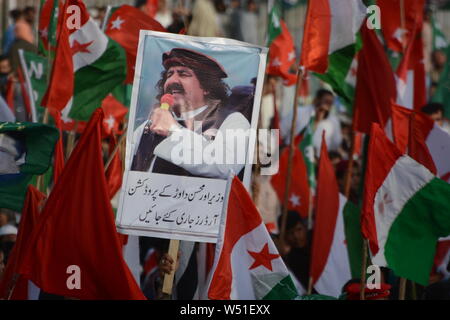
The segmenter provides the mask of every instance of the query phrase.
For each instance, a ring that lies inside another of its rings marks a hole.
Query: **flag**
[[[370,135],[363,201],[362,220],[362,233],[369,243],[373,264],[390,268],[397,276],[405,278],[426,286],[428,283],[438,239],[450,235],[450,185],[434,176],[429,170],[407,155],[403,155],[394,144],[387,139],[379,125],[373,123]]]
[[[360,28],[366,16],[366,8],[361,0],[310,0],[309,2],[305,24],[300,65],[311,71],[319,73],[323,73],[327,72],[329,63],[329,55],[356,42],[356,34]]]
[[[60,29],[54,66],[49,87],[42,103],[47,107],[52,107],[63,112],[64,117],[78,120],[87,121],[95,109],[101,106],[103,99],[117,86],[125,80],[126,66],[125,52],[116,42],[108,38],[99,28],[89,14],[82,0],[70,0],[66,2],[66,6],[77,5],[81,12],[81,28],[68,30],[66,22],[68,15],[64,8],[64,22]]]
[[[112,9],[110,17],[106,24],[106,29],[104,33],[121,45],[126,50],[127,66],[127,72],[126,83],[133,83],[134,77],[134,70],[136,59],[139,40],[139,36],[140,30],[150,30],[164,32],[166,31],[160,23],[134,7],[128,5],[124,5],[117,8]]]
[[[358,61],[358,53],[362,46],[361,37],[357,33],[357,39],[355,43],[348,46],[333,53],[329,57],[329,66],[327,72],[323,74],[313,73],[316,77],[330,85],[335,93],[341,98],[346,108],[348,114],[352,115],[357,75]]]
[[[120,157],[120,150],[117,150],[106,172],[106,177],[109,193],[111,199],[116,195],[122,184],[123,169],[122,165],[122,161]],[[110,136],[109,151],[109,157],[117,145],[117,139],[114,135]]]
[[[122,255],[122,248],[114,223],[114,216],[109,197],[104,171],[101,142],[101,129],[104,111],[97,110],[93,114],[83,135],[76,146],[42,211],[39,222],[32,234],[30,240],[33,244],[26,253],[22,264],[19,268],[20,273],[46,292],[63,296],[84,299],[145,299],[126,264]],[[70,280],[73,272],[79,270],[79,287],[76,280]]]
[[[3,96],[0,95],[0,122],[15,122],[15,116],[4,99]]]
[[[122,133],[119,129],[120,124],[122,124],[127,113],[128,113],[128,109],[121,103],[112,95],[108,95],[103,101],[101,106],[104,112],[105,116],[103,122],[103,132],[105,136],[110,136],[116,134],[120,134]]]
[[[229,183],[228,201],[222,217],[212,274],[208,292],[208,298],[214,300],[259,300],[263,299],[272,300],[282,300],[293,299],[298,296],[293,281],[266,228],[248,192],[238,178],[234,177]]]
[[[39,175],[45,173],[50,166],[55,144],[59,137],[57,129],[43,124],[19,122],[14,123],[8,122],[0,123],[0,207],[10,209],[18,212],[22,211],[22,209],[25,198],[27,186],[31,181],[33,175]]]
[[[64,155],[63,138],[61,117],[59,111],[49,108],[49,112],[53,118],[55,123],[55,127],[58,129],[60,136],[56,145],[53,163],[53,181],[56,185],[57,180],[61,174],[64,167],[65,162]]]
[[[281,18],[281,9],[277,2],[275,2],[269,15],[268,20],[269,23],[268,28],[268,40],[267,45],[269,48],[269,61],[267,71],[268,74],[281,77],[285,80],[285,84],[288,86],[295,84],[296,80],[296,74],[290,72],[291,67],[295,64],[296,56],[293,40],[285,22]]]
[[[341,293],[342,288],[347,281],[351,279],[351,272],[346,241],[343,210],[346,203],[346,198],[339,193],[339,189],[333,166],[329,158],[325,138],[325,134],[323,134],[320,154],[318,182],[315,207],[316,212],[313,239],[312,241],[310,274],[312,284],[319,294],[328,295],[338,297]]]
[[[8,260],[2,279],[0,282],[0,299],[8,299],[11,290],[12,290],[10,300],[28,300],[28,280],[18,274],[18,267],[20,264],[27,247],[31,245],[30,240],[30,236],[34,228],[37,224],[41,207],[44,203],[46,196],[34,187],[30,185],[27,190],[25,203],[22,212],[17,238]]]
[[[316,168],[315,153],[313,140],[314,132],[314,128],[315,116],[314,114],[310,116],[309,124],[305,127],[299,147],[303,156],[304,161],[307,169],[308,178],[308,182],[311,192],[316,188]]]
[[[396,100],[396,86],[393,72],[383,47],[380,42],[374,30],[369,30],[365,25],[361,29],[361,34],[363,43],[363,47],[358,56],[357,83],[356,82],[355,97],[353,119],[353,129],[361,132],[368,133],[372,122],[378,123],[384,128],[391,116],[391,103]]]
[[[25,51],[19,51],[21,56],[25,79],[30,92],[31,100],[32,105],[33,105],[37,115],[36,116],[38,122],[43,122],[44,110],[41,106],[41,102],[44,95],[47,89],[47,78],[48,72],[47,59],[36,54],[31,52]]]
[[[440,24],[436,20],[434,16],[431,16],[432,36],[432,49],[433,51],[438,50],[445,49],[447,48],[449,44],[444,33],[442,31]]]
[[[382,32],[388,48],[399,53],[403,52],[414,36],[414,30],[421,22],[423,18],[424,4],[425,0],[377,0],[377,4],[380,9]]]
[[[288,210],[295,210],[304,218],[308,217],[309,209],[309,204],[310,190],[308,182],[308,173],[304,158],[296,143],[294,147],[294,150],[292,166],[291,181],[289,192]],[[271,183],[281,203],[284,201],[285,187],[287,176],[289,153],[289,147],[286,147],[282,152],[279,161],[279,171],[271,177]]]
[[[41,5],[40,9],[38,30],[39,36],[39,51],[45,55],[51,54],[54,52],[57,42],[57,36],[58,20],[60,16],[64,15],[59,13],[63,10],[63,1],[55,0],[41,0]]]

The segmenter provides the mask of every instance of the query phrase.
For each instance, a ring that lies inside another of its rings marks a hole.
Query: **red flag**
[[[28,118],[30,122],[34,122],[33,120],[37,121],[38,120],[34,119],[32,114],[30,98],[27,90],[26,87],[25,81],[21,67],[20,66],[17,70],[18,81],[19,81],[22,97],[26,111],[27,115],[27,120]]]
[[[159,5],[158,0],[147,0],[145,10],[146,10],[146,14],[150,16],[152,18],[154,18],[158,10]]]
[[[376,35],[375,30],[369,30],[364,23],[361,29],[363,43],[363,48],[359,53],[358,63],[357,80],[355,96],[353,126],[354,130],[362,132],[369,133],[372,122],[378,123],[384,128],[391,115],[391,103],[396,100],[396,87],[394,75],[384,49]]]
[[[312,247],[312,254],[310,268],[310,275],[313,285],[319,279],[327,263],[333,241],[339,210],[339,189],[336,178],[334,168],[328,156],[328,154],[324,132],[322,136],[321,152],[320,155],[317,191],[315,202],[316,214]]]
[[[426,143],[426,133],[430,131],[433,126],[433,121],[426,115],[421,113],[417,113],[412,110],[396,105],[392,105],[392,116],[394,141],[399,150],[404,153],[408,152],[409,156],[429,169],[434,174],[436,174],[437,170],[432,157]]]
[[[122,184],[122,177],[123,173],[122,162],[120,156],[120,152],[121,151],[117,150],[112,161],[109,166],[106,172],[106,178],[108,186],[109,194],[111,199],[113,198],[120,188]],[[117,144],[117,139],[113,134],[110,138],[109,150],[110,156]]]
[[[128,111],[128,109],[111,95],[108,95],[103,101],[101,106],[104,112],[105,116],[103,122],[103,132],[105,136],[110,136],[116,134],[121,134],[119,127]]]
[[[128,71],[127,76],[126,83],[133,83],[134,75],[134,69],[138,47],[140,30],[150,30],[164,32],[167,30],[158,22],[139,10],[129,5],[123,5],[112,14],[106,27],[105,34],[120,44],[125,49],[127,56],[127,67]]]
[[[7,81],[6,88],[6,95],[5,99],[8,106],[12,112],[14,114],[15,114],[14,97],[14,81],[12,77],[9,77]]]
[[[294,43],[291,35],[284,21],[280,20],[281,27],[282,31],[280,35],[275,38],[270,45],[269,56],[269,62],[267,70],[268,74],[282,77],[285,81],[284,85],[289,86],[295,84],[296,80],[296,74],[290,73],[290,69],[295,62],[296,58]]]
[[[388,47],[397,52],[403,52],[409,42],[411,41],[416,24],[421,22],[423,17],[424,4],[425,0],[378,0],[376,4],[380,7],[381,15],[381,22],[383,35]]]
[[[103,113],[102,109],[96,109],[82,136],[68,161],[43,210],[39,222],[34,231],[30,241],[33,245],[27,252],[19,271],[46,292],[81,299],[145,299],[122,256],[122,247],[115,228],[114,217],[105,177],[102,155],[101,136]]]
[[[75,29],[69,30],[66,22],[68,18],[67,8],[71,5],[75,5],[79,2],[76,0],[67,0],[63,8],[62,15],[63,18],[59,20],[59,24],[58,28],[59,32],[58,39],[58,44],[56,50],[56,54],[52,69],[50,81],[48,88],[42,100],[41,106],[50,107],[60,111],[64,109],[72,97],[74,89],[74,69],[72,55],[73,55],[69,40],[69,35],[77,30]],[[83,19],[87,18],[83,15],[82,15]],[[81,24],[85,24],[83,20]]]
[[[304,218],[308,217],[309,207],[309,202],[310,190],[308,182],[308,177],[306,165],[303,157],[298,147],[299,143],[296,142],[294,146],[294,151],[292,169],[292,173],[291,184],[289,190],[289,195],[288,210],[295,210]],[[279,164],[279,169],[278,173],[271,177],[271,182],[273,187],[277,194],[281,203],[284,199],[285,185],[287,177],[287,173],[289,153],[289,148],[285,148],[280,157]]]
[[[28,300],[28,280],[21,276],[19,276],[14,280],[18,273],[18,269],[20,265],[27,247],[31,246],[30,237],[38,221],[40,209],[44,202],[46,196],[33,186],[29,184],[23,209],[16,242],[10,256],[0,284],[0,299],[7,299],[9,295],[10,290],[13,290],[10,300]]]
[[[54,156],[53,179],[55,185],[57,181],[63,170],[65,162],[64,155],[63,141],[62,128],[62,124],[61,119],[60,112],[54,109],[50,108],[49,107],[49,112],[54,119],[56,128],[59,130],[60,136],[56,145]]]

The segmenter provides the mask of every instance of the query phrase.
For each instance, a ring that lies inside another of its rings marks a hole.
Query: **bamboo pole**
[[[300,66],[297,71],[297,78],[294,98],[293,105],[293,114],[290,133],[289,158],[288,159],[287,174],[285,186],[285,190],[283,202],[282,221],[280,228],[280,235],[281,245],[284,246],[284,237],[286,229],[288,201],[289,201],[289,192],[291,181],[292,167],[294,148],[294,142],[295,130],[297,119],[297,111],[298,91],[301,79],[303,72]]]
[[[405,300],[406,286],[407,279],[405,278],[400,278],[399,291],[399,300]]]
[[[360,291],[360,300],[365,300],[366,277],[367,264],[368,252],[368,240],[364,238],[363,243],[363,254],[361,270],[361,274]]]
[[[351,134],[351,144],[349,157],[349,161],[345,178],[345,182],[344,183],[345,187],[344,194],[347,199],[349,199],[351,186],[352,174],[354,162],[354,158],[355,138],[356,136],[354,131],[352,129]]]
[[[165,274],[164,279],[162,291],[164,294],[171,295],[172,293],[175,270],[173,270],[170,274]],[[174,261],[173,266],[174,264],[174,269],[177,263],[180,240],[176,240],[172,239],[170,241],[168,254],[169,254]]]
[[[121,149],[121,145],[126,138],[127,134],[127,126],[125,125],[123,134],[120,137],[115,147],[111,153],[105,165],[105,172],[107,171],[113,159],[117,152]],[[122,159],[124,159],[123,155],[122,154]],[[123,148],[122,149],[123,151]]]

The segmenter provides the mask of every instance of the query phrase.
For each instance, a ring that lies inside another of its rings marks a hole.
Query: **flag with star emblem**
[[[267,45],[269,48],[269,60],[267,72],[268,74],[282,77],[285,81],[285,85],[289,86],[295,84],[296,80],[296,74],[290,72],[291,67],[295,64],[296,58],[294,43],[291,34],[290,34],[286,24],[280,17],[281,13],[281,9],[277,1],[275,3],[268,17],[269,24],[268,29],[268,41]]]
[[[377,5],[379,6],[381,15],[381,22],[383,37],[388,48],[399,53],[403,52],[414,36],[414,30],[421,19],[422,21],[425,0],[377,0]]]
[[[127,72],[126,83],[133,83],[134,75],[134,70],[138,47],[140,30],[150,30],[164,32],[167,30],[157,21],[147,15],[138,9],[129,5],[123,5],[123,6],[111,8],[109,18],[106,23],[105,32],[109,37],[117,42],[125,49],[127,58]]]
[[[450,85],[450,59],[448,58],[444,69],[440,76],[439,82],[435,92],[431,98],[432,101],[442,103],[444,106],[444,115],[446,118],[450,118],[450,89],[449,91]],[[450,58],[450,46],[448,46],[446,50],[446,56]]]
[[[70,16],[65,8],[63,12],[64,19],[60,19],[60,25],[55,59],[49,87],[43,99],[42,104],[47,107],[52,107],[63,112],[63,118],[87,121],[95,109],[101,106],[103,99],[117,86],[125,81],[126,71],[126,59],[124,50],[114,41],[105,35],[90,16],[82,0],[67,0],[64,8],[71,5],[79,6],[81,13],[81,29],[69,29],[66,22]]]
[[[315,200],[316,213],[311,253],[310,275],[313,286],[319,294],[328,295],[338,297],[341,293],[342,288],[347,281],[351,279],[351,272],[348,249],[346,243],[346,237],[344,219],[344,208],[347,202],[346,198],[339,193],[339,189],[333,166],[329,158],[325,138],[323,133],[319,164],[319,168],[317,192]]]
[[[309,209],[310,186],[308,182],[309,176],[303,156],[298,147],[299,143],[295,143],[294,149],[291,184],[289,190],[288,210],[292,210],[296,211],[304,218],[308,217]],[[281,203],[284,201],[285,185],[287,177],[287,173],[289,153],[289,148],[285,148],[280,156],[278,173],[271,177],[271,183]]]
[[[356,35],[362,24],[366,15],[366,8],[361,0],[309,0],[308,9],[305,24],[301,55],[300,65],[311,71],[322,74],[326,72],[329,68],[329,55],[356,42]]]
[[[373,124],[371,129],[364,189],[362,216],[361,224],[363,236],[368,239],[373,264],[387,267],[393,270],[396,275],[413,281],[425,286],[428,285],[437,243],[439,238],[450,235],[450,185],[432,174],[428,169],[407,155],[403,154],[386,136],[378,124]]]
[[[298,295],[294,283],[265,226],[259,213],[246,189],[236,176],[228,181],[228,197],[221,223],[214,262],[207,292],[209,300],[286,300],[295,299]]]
[[[56,128],[46,125],[36,123],[22,122],[0,122],[0,208],[8,208],[15,211],[20,212],[24,202],[27,186],[32,181],[33,175],[37,175],[44,174],[50,166],[56,142],[58,140],[59,134]]]
[[[57,33],[59,14],[63,7],[63,1],[53,0],[41,0],[38,31],[39,31],[39,51],[45,55],[46,55],[50,52],[54,52],[56,46],[57,40]]]

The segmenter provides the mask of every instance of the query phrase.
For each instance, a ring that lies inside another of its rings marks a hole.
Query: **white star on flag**
[[[280,60],[277,58],[276,58],[272,61],[271,65],[272,63],[272,66],[277,67],[282,65]]]
[[[407,30],[402,28],[397,28],[393,35],[393,38],[397,39],[399,42],[403,44],[404,42],[404,38],[407,32]]]
[[[295,51],[291,51],[288,56],[288,61],[294,60],[296,57]]]
[[[289,200],[292,204],[295,208],[296,207],[300,206],[300,197],[298,195],[294,194],[292,194]]]
[[[115,118],[111,115],[110,114],[109,118],[104,120],[104,121],[107,125],[109,130],[112,130],[114,126],[115,122]]]
[[[116,20],[112,21],[112,23],[111,30],[116,29],[120,30],[121,29],[121,25],[126,21],[120,19],[120,16],[118,16]]]
[[[48,31],[47,27],[41,30],[40,31],[41,37],[45,39],[49,38],[48,37]]]

